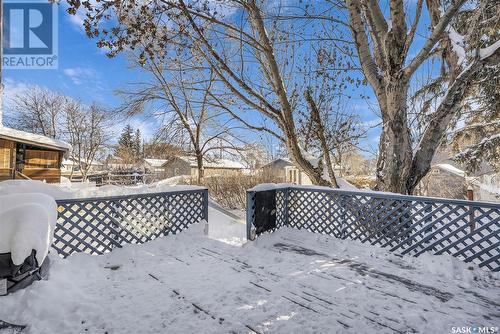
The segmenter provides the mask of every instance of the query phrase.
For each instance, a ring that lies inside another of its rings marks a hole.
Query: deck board
[[[260,237],[257,241],[238,247],[190,233],[165,238],[141,245],[130,245],[105,255],[92,257],[82,254],[69,257],[65,266],[54,268],[51,279],[38,287],[48,289],[62,282],[56,278],[61,271],[68,278],[86,275],[86,282],[78,281],[76,289],[84,296],[79,306],[61,296],[59,311],[61,320],[40,324],[40,332],[64,327],[64,323],[82,322],[82,331],[97,333],[156,333],[160,332],[197,333],[395,333],[450,332],[451,326],[468,326],[473,325],[496,326],[500,323],[499,284],[496,276],[489,277],[481,270],[476,283],[458,279],[466,265],[457,267],[455,258],[449,268],[457,272],[448,276],[434,275],[421,266],[421,260],[388,254],[382,250],[321,235],[312,236],[307,231],[286,231]],[[40,297],[31,295],[30,306],[45,302],[43,290]],[[83,271],[78,265],[90,259],[95,262],[95,267]],[[6,318],[0,307],[0,319],[14,323],[23,323],[17,318]],[[129,321],[132,313],[134,321]]]

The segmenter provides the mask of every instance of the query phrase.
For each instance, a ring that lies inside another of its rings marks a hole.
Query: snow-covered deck
[[[74,255],[64,260],[56,259],[51,269],[49,280],[38,282],[24,291],[0,299],[0,319],[13,323],[28,325],[29,333],[261,333],[337,333],[342,332],[365,333],[419,332],[450,333],[452,326],[496,326],[500,324],[499,307],[500,293],[498,275],[468,265],[448,256],[399,257],[379,248],[299,230],[283,229],[240,247],[203,236],[202,226],[195,225],[176,236],[162,238],[143,245],[130,245],[102,256]]]

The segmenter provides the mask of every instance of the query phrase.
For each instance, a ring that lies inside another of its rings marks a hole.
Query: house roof
[[[168,161],[167,159],[159,159],[147,158],[143,160],[152,167],[160,167]]]
[[[246,168],[241,162],[235,161],[228,159],[214,159],[216,160],[209,161],[205,161],[205,162],[204,166],[210,168],[219,168],[238,169],[244,169]]]
[[[293,165],[293,164],[290,159],[286,158],[277,158],[266,164],[261,167],[261,168],[265,168],[275,164],[281,161],[289,165]]]
[[[222,158],[220,159],[215,158],[213,159],[208,159],[204,158],[204,168],[209,168],[232,169],[245,169],[246,167],[240,162]],[[180,156],[176,157],[190,164],[190,167],[197,167],[197,162],[195,157],[191,156]]]
[[[69,143],[59,140],[41,135],[31,133],[2,126],[0,124],[0,138],[6,139],[27,144],[37,146],[53,149],[61,151],[70,151],[72,147]]]
[[[71,157],[67,158],[69,159],[63,159],[62,162],[63,165],[75,165],[76,163],[79,159]],[[96,161],[93,161],[89,164],[92,166],[102,166],[105,165],[101,162]],[[82,162],[84,162],[83,160]]]
[[[459,170],[463,172],[467,171],[467,165],[453,160],[453,155],[450,149],[444,149],[435,153],[431,163],[432,166],[443,165],[445,164],[454,167]],[[466,172],[466,176],[472,176],[476,177],[487,174],[494,174],[495,172],[494,168],[488,163],[483,160],[479,165],[477,169],[471,172]]]

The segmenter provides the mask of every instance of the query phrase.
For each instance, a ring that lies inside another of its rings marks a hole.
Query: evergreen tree
[[[121,148],[125,148],[129,149],[133,147],[133,130],[129,123],[128,125],[126,125],[122,132],[122,133],[118,142],[119,147]]]
[[[141,156],[142,141],[140,129],[136,129],[135,134],[133,141],[133,149],[135,153],[138,158]]]
[[[135,153],[134,150],[134,132],[129,123],[123,130],[118,141],[118,145],[115,151],[116,156],[123,158],[124,162],[129,163],[133,162]]]

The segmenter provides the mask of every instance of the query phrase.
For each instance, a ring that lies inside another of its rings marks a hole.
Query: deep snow
[[[451,332],[451,326],[498,326],[500,319],[499,310],[500,290],[499,275],[462,262],[450,256],[423,255],[418,258],[398,256],[380,248],[318,234],[285,228],[246,244],[244,217],[222,209],[212,201],[209,208],[209,236],[205,236],[201,225],[193,225],[178,235],[161,238],[147,244],[126,246],[101,256],[75,254],[64,260],[50,253],[52,264],[48,280],[37,282],[26,289],[0,299],[0,320],[27,326],[27,333],[247,333],[322,333]],[[81,190],[64,190],[56,186],[33,182],[7,183],[1,182],[0,194],[26,193],[36,190],[57,198],[81,197]],[[142,192],[178,190],[164,185],[150,187],[119,188],[111,187],[93,192],[87,188],[88,195],[95,196],[124,194],[138,189]]]
[[[87,198],[92,197],[121,196],[119,195],[139,194],[159,192],[169,192],[198,189],[203,189],[203,187],[186,185],[171,185],[163,182],[159,182],[147,185],[129,186],[125,186],[107,185],[99,187],[90,185],[85,187],[81,182],[78,187],[72,188],[70,184],[49,184],[41,181],[27,180],[9,180],[0,182],[0,195],[4,195],[20,193],[44,193],[56,199]]]
[[[37,282],[25,290],[0,298],[0,319],[12,323],[28,325],[28,333],[243,333],[251,332],[288,333],[336,333],[341,332],[364,333],[413,332],[449,333],[452,326],[498,326],[500,319],[498,314],[499,286],[498,275],[461,262],[449,256],[424,255],[418,258],[397,256],[379,248],[318,234],[284,228],[238,248],[203,236],[202,226],[192,225],[189,229],[177,235],[158,239],[147,244],[127,246],[102,256],[76,254],[64,260],[53,255],[49,280]]]
[[[26,193],[3,195],[0,192],[0,253],[11,253],[12,263],[20,266],[31,253],[33,249],[36,250],[36,257],[39,264],[41,264],[47,255],[50,245],[52,244],[54,231],[57,220],[57,206],[55,200],[50,196],[40,193]]]

